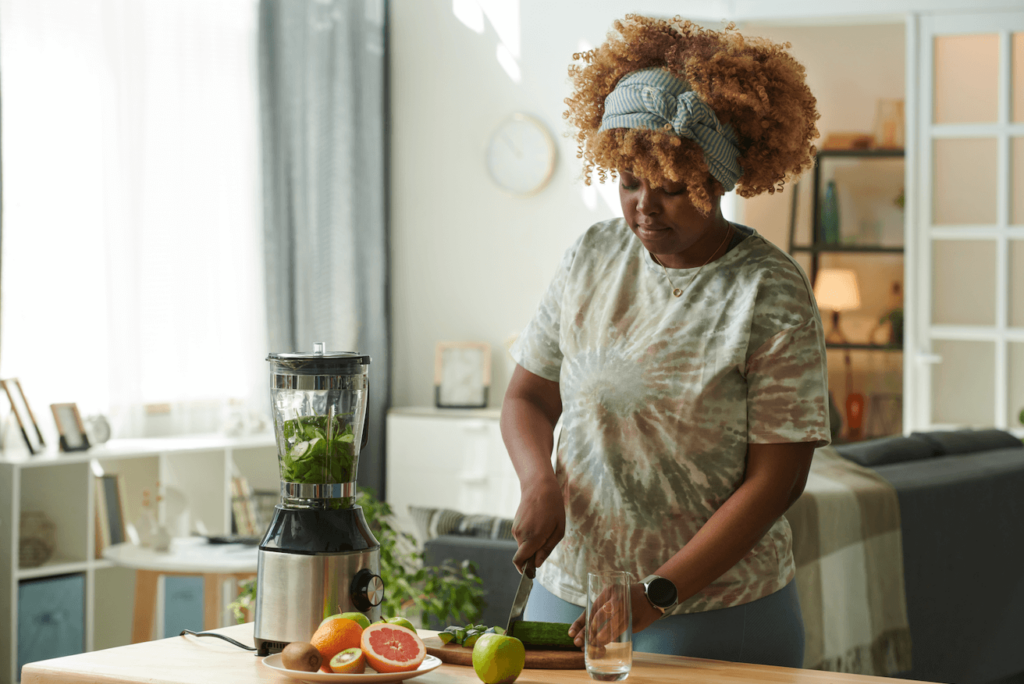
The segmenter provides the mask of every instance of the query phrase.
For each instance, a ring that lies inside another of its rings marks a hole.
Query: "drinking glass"
[[[626,679],[632,666],[632,620],[630,594],[631,574],[623,571],[588,573],[585,640],[585,664],[591,678],[600,681],[618,681]]]

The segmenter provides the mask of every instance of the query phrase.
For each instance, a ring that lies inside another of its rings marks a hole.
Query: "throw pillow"
[[[442,535],[457,535],[479,537],[493,539],[513,539],[511,529],[513,521],[505,518],[479,514],[464,514],[455,510],[420,507],[410,505],[408,509],[416,525],[421,540],[426,541]]]
[[[1007,448],[1024,448],[1024,444],[1021,440],[1010,433],[999,429],[983,429],[981,430],[962,430],[919,432],[912,433],[911,437],[917,437],[926,441],[936,450],[936,455],[950,455],[965,454]]]
[[[929,458],[940,454],[936,448],[928,441],[915,434],[908,437],[902,436],[887,437],[859,442],[835,445],[835,451],[842,456],[863,466],[868,467],[911,461]]]

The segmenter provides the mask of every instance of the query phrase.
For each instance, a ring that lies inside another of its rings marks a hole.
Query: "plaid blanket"
[[[911,644],[905,597],[899,507],[895,490],[877,473],[847,460],[830,447],[816,449],[804,493],[786,514],[794,533],[793,549],[797,568],[796,578],[806,632],[805,668],[867,675],[886,676],[911,670]]]

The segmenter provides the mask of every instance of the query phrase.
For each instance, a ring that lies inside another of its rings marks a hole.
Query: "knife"
[[[532,589],[533,581],[531,575],[535,573],[533,565],[533,558],[529,558],[524,565],[520,581],[512,606],[509,618],[506,627],[506,635],[512,636],[514,623],[522,620],[525,609]]]

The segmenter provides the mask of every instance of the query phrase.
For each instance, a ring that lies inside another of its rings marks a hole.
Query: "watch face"
[[[655,605],[663,608],[667,608],[675,603],[677,598],[677,591],[675,586],[670,580],[659,577],[648,583],[646,589],[647,595],[651,602]]]

